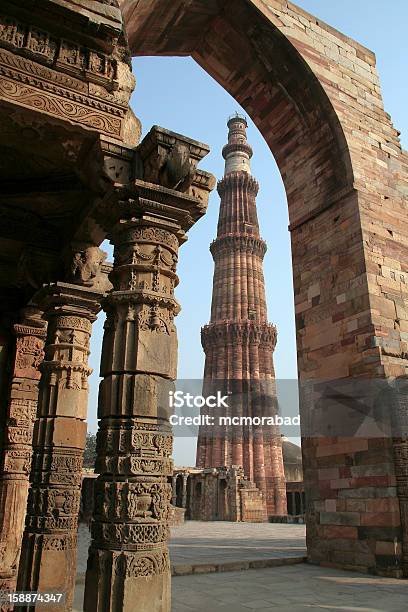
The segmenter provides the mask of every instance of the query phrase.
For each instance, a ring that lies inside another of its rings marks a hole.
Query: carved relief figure
[[[74,255],[69,272],[72,279],[85,285],[90,286],[93,284],[93,279],[95,279],[99,273],[102,265],[106,258],[107,254],[97,247],[92,246],[83,250],[77,251]]]
[[[49,49],[48,48],[48,36],[46,32],[41,31],[32,29],[30,33],[29,48],[34,52],[44,54],[48,54]]]
[[[16,29],[16,25],[15,23],[10,21],[11,20],[4,20],[4,17],[1,23],[0,21],[0,39],[4,41],[9,43],[13,43],[14,41],[14,37]]]
[[[192,183],[195,175],[195,168],[191,161],[189,148],[185,145],[179,144],[173,146],[165,161],[165,162],[159,173],[160,184],[169,188],[184,192]]]
[[[16,359],[15,366],[17,370],[24,370],[32,368],[36,370],[43,359],[44,354],[43,347],[44,344],[42,340],[34,336],[26,336],[24,337],[19,337],[16,342]]]
[[[90,53],[89,62],[89,68],[92,72],[96,73],[105,74],[105,61],[106,61],[104,57],[96,53]]]

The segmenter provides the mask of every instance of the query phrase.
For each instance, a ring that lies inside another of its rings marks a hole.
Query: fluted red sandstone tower
[[[202,343],[206,356],[204,378],[204,390],[220,386],[229,396],[228,407],[221,416],[273,416],[276,408],[273,356],[276,340],[276,328],[268,322],[262,262],[266,251],[266,244],[260,237],[256,206],[256,197],[259,185],[250,172],[250,161],[252,150],[246,139],[247,121],[237,114],[228,120],[228,141],[222,152],[225,162],[224,178],[218,183],[218,192],[221,198],[217,236],[210,248],[215,264],[210,324],[202,328]],[[225,425],[216,427],[221,412],[218,407],[211,414],[216,417],[215,425],[200,427],[197,449],[197,467],[243,466],[245,474],[262,491],[266,504],[267,514],[286,514],[286,492],[280,433],[277,426]]]

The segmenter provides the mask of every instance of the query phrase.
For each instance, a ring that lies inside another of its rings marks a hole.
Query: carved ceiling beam
[[[62,122],[73,123],[120,141],[127,135],[129,121],[133,124],[134,130],[140,134],[137,122],[128,107],[129,98],[134,87],[134,78],[131,73],[130,58],[123,31],[120,9],[98,2],[89,2],[62,0],[38,0],[31,2],[19,0],[18,2],[4,2],[0,16],[0,102],[17,106],[50,116]]]
[[[4,12],[14,14],[19,17],[30,15],[33,22],[43,24],[53,24],[56,29],[72,37],[72,32],[75,32],[75,37],[82,37],[105,45],[108,53],[113,50],[110,46],[120,37],[123,28],[121,12],[115,5],[115,1],[96,0],[91,2],[87,0],[19,0],[4,0]]]

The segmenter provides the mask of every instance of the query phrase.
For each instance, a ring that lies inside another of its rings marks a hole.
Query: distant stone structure
[[[210,419],[221,416],[258,417],[276,416],[277,410],[273,357],[277,336],[276,328],[268,322],[262,262],[266,251],[266,243],[260,237],[256,206],[256,197],[259,187],[250,170],[252,151],[246,136],[247,123],[245,118],[237,114],[228,120],[228,141],[222,152],[225,162],[224,178],[218,182],[218,192],[221,198],[217,235],[210,248],[215,263],[210,323],[201,330],[202,345],[205,353],[204,392],[209,393],[219,389],[229,397],[228,409],[221,411],[217,408],[209,412]],[[277,425],[204,425],[200,426],[197,447],[196,465],[200,468],[242,467],[247,489],[252,487],[251,506],[260,508],[250,513],[267,520],[269,515],[287,515],[285,482],[280,431]],[[222,515],[230,511],[222,510]]]
[[[242,467],[238,466],[212,468],[174,467],[172,479],[172,505],[176,510],[175,514],[178,518],[175,522],[182,520],[223,521],[262,522],[269,520],[290,521],[290,517],[295,516],[303,521],[305,510],[305,503],[301,451],[300,447],[283,437],[282,444],[284,467],[286,482],[286,494],[289,518],[285,515],[268,517],[262,494],[256,485],[247,478]]]
[[[170,525],[178,525],[185,520],[263,522],[267,520],[262,495],[256,485],[248,480],[240,466],[201,469],[183,466],[185,467],[174,467],[172,476],[168,478],[172,489]],[[286,482],[286,493],[289,517],[281,516],[270,517],[275,520],[284,521],[294,516],[303,521],[305,510],[305,500],[301,452],[300,447],[286,439],[282,438],[283,459]],[[88,523],[92,515],[94,500],[94,488],[97,475],[89,471],[83,473],[81,502],[80,507],[80,521]]]
[[[208,468],[200,470],[192,468],[187,468],[180,470],[176,468],[173,477],[176,483],[176,494],[173,498],[173,504],[177,508],[181,503],[185,511],[185,519],[207,521],[221,520],[226,521],[263,522],[267,521],[266,507],[261,493],[258,488],[245,477],[243,469],[237,465],[223,468]],[[180,476],[186,484],[185,493],[180,503],[180,498],[177,494],[177,486]]]

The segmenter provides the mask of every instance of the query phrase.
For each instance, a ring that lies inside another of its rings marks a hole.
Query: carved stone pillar
[[[38,385],[41,374],[39,368],[44,355],[43,350],[46,333],[46,323],[41,317],[41,313],[37,308],[27,307],[22,313],[20,323],[13,325],[16,338],[16,345],[6,417],[5,442],[0,475],[0,589],[15,591],[18,566],[26,512],[30,470],[31,466],[33,425],[36,416],[38,396]]]
[[[182,508],[186,508],[187,496],[187,484],[188,474],[183,474],[183,479],[182,498]]]
[[[34,431],[34,452],[31,485],[19,572],[18,590],[62,592],[66,594],[65,606],[55,605],[55,610],[71,610],[76,570],[77,528],[80,498],[83,451],[85,443],[88,388],[87,380],[91,370],[88,365],[89,346],[92,324],[100,308],[101,293],[91,285],[99,264],[95,264],[94,269],[88,265],[96,253],[93,247],[75,256],[70,277],[84,286],[60,282],[43,287],[37,298],[44,310],[44,316],[48,321],[48,329],[40,387],[38,415]],[[47,605],[47,610],[54,610],[54,606]],[[40,604],[35,609],[43,609]]]
[[[98,455],[96,466],[100,474],[96,483],[95,506],[86,580],[84,608],[86,612],[106,612],[116,610],[127,612],[166,612],[170,610],[170,565],[167,545],[169,512],[172,488],[168,480],[172,473],[172,436],[168,421],[169,391],[173,389],[177,362],[177,339],[173,319],[180,309],[174,297],[174,288],[178,282],[176,271],[179,245],[186,240],[185,233],[205,211],[209,188],[209,175],[201,172],[198,184],[191,160],[194,151],[203,154],[203,146],[187,139],[178,147],[181,137],[156,127],[141,144],[139,149],[144,165],[145,182],[139,180],[117,191],[116,200],[108,208],[117,218],[112,220],[110,238],[114,246],[114,266],[110,277],[114,289],[103,302],[107,315],[103,345],[98,414],[100,420],[97,449]],[[192,184],[190,193],[175,191],[178,187],[189,190]],[[164,188],[151,183],[158,182],[170,188]]]
[[[4,317],[0,316],[0,457],[1,459],[5,442],[4,438],[5,434],[7,408],[8,392],[10,380],[9,379],[9,373],[10,375],[8,364],[12,340],[8,326],[5,324]]]
[[[177,476],[173,475],[172,478],[172,498],[171,502],[174,507],[176,506],[177,500],[177,492],[176,490]]]

